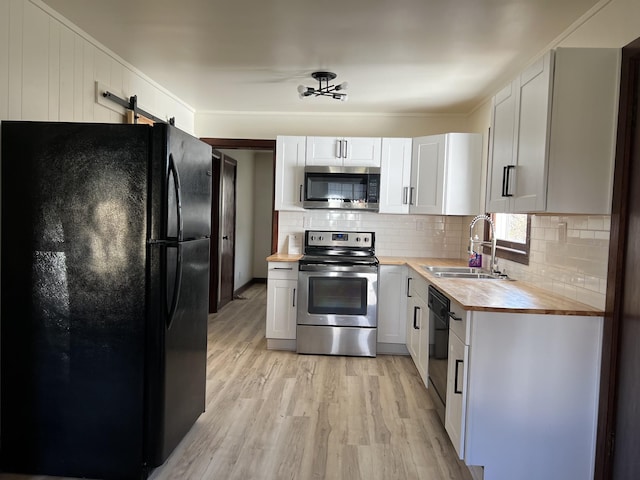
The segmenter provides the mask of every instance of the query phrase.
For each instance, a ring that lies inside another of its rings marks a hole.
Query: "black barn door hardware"
[[[136,122],[140,115],[141,115],[157,123],[168,123],[171,125],[175,125],[175,117],[171,117],[168,121],[157,117],[139,108],[137,104],[137,95],[131,96],[128,101],[119,97],[108,91],[104,91],[102,94],[104,98],[106,98],[120,105],[129,110],[133,111]]]

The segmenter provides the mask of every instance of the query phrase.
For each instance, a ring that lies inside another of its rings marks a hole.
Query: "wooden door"
[[[216,150],[212,150],[212,194],[211,217],[210,266],[209,299],[209,313],[214,313],[218,311],[219,286],[220,268],[220,222],[221,176],[222,154]]]
[[[640,400],[640,302],[638,287],[640,279],[640,191],[637,187],[640,183],[640,126],[637,118],[640,107],[640,38],[623,48],[616,160],[612,208],[605,330],[604,335],[598,438],[595,479],[631,480],[640,478]]]
[[[222,172],[221,191],[222,197],[220,221],[221,227],[220,236],[220,297],[218,306],[221,307],[232,300],[234,292],[235,256],[235,231],[236,209],[236,180],[237,162],[233,159],[223,154],[222,165]]]

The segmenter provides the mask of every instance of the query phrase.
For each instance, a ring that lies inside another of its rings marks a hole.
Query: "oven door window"
[[[309,277],[308,313],[313,314],[360,315],[367,315],[367,278],[317,277]]]

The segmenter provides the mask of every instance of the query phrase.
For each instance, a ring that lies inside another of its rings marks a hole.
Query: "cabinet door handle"
[[[290,271],[294,269],[291,267],[274,267],[274,270],[288,270]]]
[[[462,390],[458,389],[459,369],[459,365],[464,363],[463,360],[457,359],[456,361],[455,368],[454,389],[454,393],[457,394],[462,394]]]
[[[510,174],[511,170],[515,168],[515,165],[507,165],[503,167],[503,172],[502,195],[504,197],[511,197],[514,195],[510,191]]]
[[[404,187],[403,190],[403,202],[402,202],[405,206],[408,202],[408,187]]]
[[[415,329],[420,329],[419,325],[418,327],[417,324],[417,314],[418,312],[421,308],[418,306],[414,306],[414,310],[413,327]]]
[[[407,282],[407,297],[411,297],[410,292],[410,283],[412,279],[411,277],[408,277]]]
[[[409,205],[413,205],[413,195],[415,187],[410,187],[409,204]]]
[[[462,319],[461,317],[457,317],[454,312],[449,311],[447,313],[450,318],[455,321],[462,321]]]
[[[348,141],[346,140],[344,140],[344,147],[343,158],[348,158]]]
[[[342,156],[342,140],[336,140],[336,156],[337,158],[341,158]]]
[[[296,288],[294,288],[293,291],[293,296],[292,307],[296,307]]]
[[[299,201],[302,202],[303,200],[303,187],[302,183],[299,187]]]
[[[502,183],[501,196],[504,197],[506,196],[506,188],[507,170],[508,166],[503,166],[503,172]]]

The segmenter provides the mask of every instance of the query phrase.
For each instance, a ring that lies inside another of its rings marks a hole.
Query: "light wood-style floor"
[[[406,479],[435,480],[471,480],[470,473],[457,456],[438,418],[410,357],[381,355],[374,359],[366,358],[298,355],[293,353],[266,350],[265,329],[266,286],[255,285],[242,294],[246,299],[235,300],[209,318],[209,343],[206,411],[163,466],[155,470],[150,478],[154,480],[186,479],[231,480],[309,480],[313,479],[376,480]],[[48,477],[35,477],[1,474],[1,480],[43,479]]]

